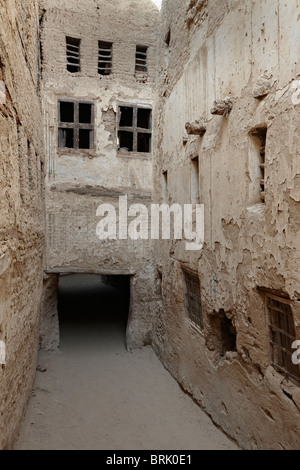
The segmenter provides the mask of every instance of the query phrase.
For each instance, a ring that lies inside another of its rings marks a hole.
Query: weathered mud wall
[[[235,1],[165,0],[161,14],[158,51],[159,65],[158,111],[155,125],[158,131],[154,175],[156,200],[165,198],[167,173],[167,196],[170,203],[191,203],[193,194],[192,158],[198,157],[199,201],[205,205],[205,244],[202,252],[186,252],[184,243],[176,241],[165,242],[156,251],[162,274],[163,308],[156,319],[155,348],[162,361],[182,385],[225,431],[243,447],[249,449],[295,449],[299,447],[300,407],[300,387],[271,365],[269,320],[265,305],[265,289],[290,299],[297,339],[299,335],[300,264],[299,209],[300,191],[299,141],[300,107],[299,92],[299,61],[300,1]],[[203,321],[202,332],[189,320],[184,305],[183,268],[192,269],[200,278]],[[264,176],[260,171],[255,148],[255,134],[258,130],[263,128],[266,136]],[[211,114],[215,102],[230,97],[233,107],[227,116]],[[203,119],[206,129],[203,135],[188,135],[184,124]],[[221,318],[230,325],[232,342],[225,343]],[[264,179],[262,187],[258,178]]]
[[[152,257],[152,250],[150,241],[115,240],[101,241],[96,237],[96,227],[101,218],[96,216],[97,207],[103,203],[111,204],[118,209],[119,197],[128,195],[128,207],[137,203],[149,205],[152,199],[152,148],[148,152],[118,151],[118,106],[127,104],[151,108],[154,116],[154,84],[156,73],[156,34],[158,10],[151,1],[129,0],[115,3],[104,1],[64,1],[43,1],[45,11],[43,19],[43,89],[44,115],[47,149],[47,271],[52,272],[95,272],[101,274],[128,274],[132,276],[132,298],[128,342],[130,346],[141,345],[148,340],[151,330],[151,309],[156,296],[144,284],[149,275],[154,286],[155,269]],[[59,124],[58,101],[68,99],[91,102],[94,107],[94,148],[77,150],[59,147]],[[66,37],[80,38],[80,72],[73,73],[67,70],[66,47]],[[107,75],[98,74],[98,41],[112,42],[112,73]],[[147,74],[135,74],[136,45],[148,46],[147,56],[148,66]],[[156,136],[152,131],[152,147]]]
[[[1,193],[0,224],[1,237],[0,248],[0,340],[6,344],[6,364],[0,365],[0,449],[9,449],[13,444],[31,391],[35,373],[38,342],[38,329],[42,287],[42,278],[44,243],[44,202],[43,193],[44,179],[43,166],[44,162],[42,117],[39,96],[39,23],[38,6],[35,0],[25,2],[0,0],[0,159],[1,163],[0,180]]]

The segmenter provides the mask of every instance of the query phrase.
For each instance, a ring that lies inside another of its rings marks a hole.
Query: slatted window
[[[187,270],[183,270],[184,281],[185,299],[185,307],[190,320],[203,330],[203,321],[201,300],[200,283],[198,275]]]
[[[275,296],[270,294],[266,294],[266,304],[268,313],[270,334],[271,356],[271,360],[274,367],[285,374],[299,381],[300,381],[300,371],[298,365],[293,364],[292,359],[293,350],[292,345],[296,338],[294,322],[292,308],[289,300],[284,298]]]
[[[136,73],[140,73],[147,74],[148,70],[147,58],[148,52],[148,47],[146,46],[141,46],[137,45],[136,48],[136,54],[135,71]]]
[[[112,71],[112,48],[113,44],[109,42],[107,42],[99,41],[98,46],[98,73],[101,75],[110,75]]]
[[[80,149],[94,149],[94,105],[92,102],[82,101],[79,102],[71,100],[61,100],[59,103],[59,148]]]
[[[73,38],[69,37],[66,37],[66,44],[67,66],[67,70],[72,73],[76,73],[80,71],[80,39]]]
[[[151,152],[152,124],[152,111],[150,108],[128,105],[119,106],[119,115],[118,138],[118,150],[122,152],[134,152],[147,153]]]

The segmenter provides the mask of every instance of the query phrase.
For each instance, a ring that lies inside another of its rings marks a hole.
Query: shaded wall
[[[39,95],[40,71],[39,40],[39,21],[38,6],[35,0],[24,2],[10,0],[0,2],[0,80],[2,93],[0,100],[0,159],[1,163],[0,178],[1,197],[0,206],[0,229],[1,233],[0,252],[0,340],[6,343],[6,364],[0,367],[0,449],[11,448],[16,436],[31,391],[35,373],[38,342],[38,329],[41,299],[44,244],[44,159],[42,117]]]

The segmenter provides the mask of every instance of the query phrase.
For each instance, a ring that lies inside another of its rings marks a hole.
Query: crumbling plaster
[[[184,2],[165,0],[162,9],[158,50],[158,108],[156,126],[159,130],[154,168],[154,194],[163,196],[163,171],[168,171],[168,196],[170,203],[191,203],[191,159],[198,155],[200,200],[205,205],[205,244],[202,253],[186,253],[183,243],[174,241],[161,244],[157,260],[163,275],[163,309],[156,320],[155,348],[165,365],[200,405],[204,407],[217,423],[244,448],[296,448],[298,444],[299,419],[298,386],[289,382],[270,365],[269,330],[264,304],[264,294],[258,287],[271,289],[287,294],[292,301],[296,331],[299,336],[299,301],[300,297],[299,258],[299,147],[298,143],[299,105],[295,106],[293,96],[299,73],[298,67],[299,47],[295,34],[299,31],[299,2],[242,1],[191,2],[194,18]],[[255,126],[267,125],[265,185],[265,203],[253,204],[250,196],[251,172],[250,132]],[[182,269],[182,265],[199,273],[204,321],[204,332],[195,329],[185,314]],[[223,310],[237,330],[237,349],[221,357],[214,341],[214,318]],[[233,106],[227,116],[212,115],[213,104],[230,97]],[[185,135],[186,123],[205,120],[206,129],[202,136]],[[263,75],[268,77],[267,89],[258,96],[257,85],[261,85]],[[169,45],[164,41],[167,29],[172,37]]]

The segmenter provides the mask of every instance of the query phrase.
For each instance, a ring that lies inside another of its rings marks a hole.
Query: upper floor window
[[[110,75],[112,71],[112,48],[113,44],[109,42],[99,41],[98,44],[98,73],[101,75]]]
[[[58,142],[60,148],[79,149],[94,149],[94,103],[87,101],[59,100],[59,129]]]
[[[135,105],[121,105],[119,108],[118,142],[118,150],[125,152],[136,152],[147,153],[151,152],[152,124],[152,109]]]
[[[66,37],[66,44],[67,66],[67,70],[72,73],[75,73],[80,71],[80,44],[81,40],[76,38]]]
[[[143,46],[137,45],[136,48],[136,52],[135,71],[136,73],[140,73],[147,74],[148,70],[147,56],[148,54],[148,48],[147,46]]]

